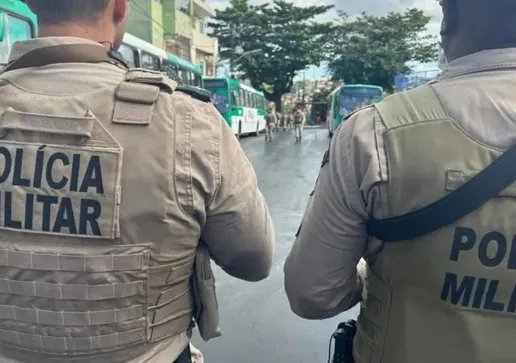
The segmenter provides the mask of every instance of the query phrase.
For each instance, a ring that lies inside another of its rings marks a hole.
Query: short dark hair
[[[29,0],[32,9],[38,17],[38,21],[42,24],[57,24],[71,22],[91,22],[99,20],[103,12],[107,7],[110,0]]]

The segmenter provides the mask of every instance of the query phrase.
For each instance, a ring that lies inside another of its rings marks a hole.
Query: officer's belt
[[[65,63],[108,63],[127,66],[123,61],[100,45],[88,44],[61,44],[63,45],[48,46],[35,49],[26,53],[19,58],[11,62],[3,69],[1,73],[14,70],[35,67],[40,67],[52,64]]]

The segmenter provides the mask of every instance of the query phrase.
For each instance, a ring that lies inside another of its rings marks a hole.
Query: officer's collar
[[[67,44],[92,44],[104,47],[103,45],[94,41],[82,38],[74,37],[40,37],[42,38],[29,39],[29,40],[14,42],[9,58],[9,62],[14,60],[33,50],[44,47],[60,45]]]
[[[477,73],[486,71],[499,70],[511,68],[516,68],[516,48],[506,48],[502,49],[497,49],[480,51],[457,59],[449,63],[444,69],[438,80],[443,80],[457,77],[473,73]]]

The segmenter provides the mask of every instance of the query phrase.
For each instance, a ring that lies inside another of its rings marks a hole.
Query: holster
[[[192,277],[192,286],[194,301],[194,316],[201,338],[205,341],[221,336],[219,324],[219,320],[218,303],[215,288],[215,278],[211,266],[211,260],[209,252],[204,243],[200,242],[197,249]]]
[[[339,324],[337,329],[332,336],[335,341],[334,354],[331,363],[355,363],[353,356],[353,344],[354,338],[356,334],[356,320],[350,320]]]

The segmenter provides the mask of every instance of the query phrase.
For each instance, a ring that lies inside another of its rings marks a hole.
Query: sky
[[[403,12],[406,8],[415,7],[423,10],[429,15],[433,17],[428,27],[429,33],[437,38],[439,33],[441,17],[441,10],[437,0],[292,0],[298,6],[321,5],[335,5],[335,10],[329,12],[323,16],[321,20],[331,20],[336,18],[338,9],[352,16],[358,15],[362,12],[367,12],[368,14],[380,16],[386,14],[391,11],[399,11]],[[326,71],[324,65],[320,67],[311,67],[304,72],[307,79],[326,77]],[[230,0],[208,0],[210,5],[214,8],[219,9],[224,9]],[[438,68],[436,63],[422,64],[414,65],[414,70],[424,70]],[[264,0],[251,0],[252,3],[262,3],[267,2]]]

